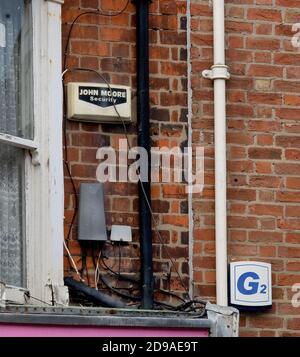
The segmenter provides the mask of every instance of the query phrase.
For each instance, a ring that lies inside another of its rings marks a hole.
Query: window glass
[[[31,17],[31,5],[23,0],[1,0],[0,3],[0,132],[28,139],[33,139],[33,126],[32,99],[33,95],[32,74],[32,40]]]
[[[33,130],[32,99],[33,95],[32,64],[32,46],[31,9],[30,1],[24,0],[0,0],[0,132],[32,140],[34,135]],[[10,285],[25,286],[25,231],[24,227],[25,207],[24,197],[25,187],[24,182],[25,150],[17,148],[0,142],[0,281]]]
[[[25,267],[24,260],[24,226],[23,222],[24,218],[23,209],[23,190],[24,186],[23,182],[24,172],[24,150],[0,143],[0,281],[10,285],[24,286]]]

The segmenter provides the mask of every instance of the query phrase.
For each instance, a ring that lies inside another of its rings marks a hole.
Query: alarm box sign
[[[272,287],[271,268],[271,264],[260,262],[241,261],[243,262],[234,262],[230,264],[230,304],[247,310],[247,307],[252,310],[256,308],[258,309],[267,308],[272,306]]]
[[[126,89],[117,88],[109,87],[111,88],[105,87],[99,87],[79,86],[78,92],[79,99],[88,103],[96,105],[104,108],[116,105],[123,104],[127,102],[127,93]]]
[[[118,85],[110,85],[95,83],[83,83],[73,82],[68,84],[68,118],[72,120],[99,123],[119,123],[132,121],[131,112],[131,91],[130,87]]]

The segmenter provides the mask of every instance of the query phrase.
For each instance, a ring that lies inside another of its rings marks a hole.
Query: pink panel
[[[165,329],[143,328],[128,328],[96,327],[58,326],[30,325],[8,324],[0,324],[0,337],[208,337],[209,333],[208,329],[201,329],[197,330],[193,329]]]

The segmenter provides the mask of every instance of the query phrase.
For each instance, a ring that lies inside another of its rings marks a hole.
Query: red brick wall
[[[229,246],[230,260],[261,260],[273,263],[274,307],[269,313],[241,314],[241,334],[245,336],[300,335],[300,310],[291,306],[292,284],[300,282],[300,204],[299,187],[300,128],[298,119],[300,63],[299,50],[291,47],[291,25],[300,19],[299,1],[287,0],[226,0],[227,60],[232,77],[228,83],[228,146],[228,182]],[[194,284],[195,296],[215,301],[214,213],[213,91],[211,82],[201,78],[201,71],[212,66],[212,10],[207,0],[192,0],[192,36],[193,144],[205,147],[205,192],[193,196],[194,224]],[[151,51],[150,65],[151,79],[151,132],[153,146],[186,146],[187,131],[186,1],[152,0],[150,25]],[[112,83],[129,85],[135,88],[135,9],[131,3],[123,15],[113,18],[91,15],[82,17],[72,36],[68,66],[82,66],[99,70]],[[153,208],[159,221],[159,227],[179,270],[188,286],[188,225],[187,196],[182,189],[184,185],[170,184],[153,184],[152,191]],[[67,130],[71,171],[78,189],[79,182],[95,182],[97,165],[96,152],[99,147],[109,145],[117,148],[118,138],[124,138],[122,126],[69,123]],[[105,185],[107,220],[108,224],[128,224],[134,228],[134,243],[122,248],[122,272],[137,272],[139,263],[138,234],[137,186],[133,184],[115,183]],[[81,12],[101,8],[105,11],[114,11],[122,8],[126,1],[102,0],[65,0],[62,17],[64,42],[71,22]],[[154,267],[156,275],[156,286],[178,292],[183,290],[173,270],[170,281],[168,277],[171,266],[165,251],[154,234]],[[74,197],[70,181],[66,174],[66,235],[73,215]],[[81,262],[75,223],[69,245],[80,267]],[[82,80],[99,81],[96,76],[84,74],[68,74],[66,80]],[[132,143],[136,142],[136,126],[128,126]],[[87,260],[91,281],[94,271],[90,255]],[[115,266],[114,252],[110,248],[108,264]],[[69,264],[66,258],[66,274],[69,270]]]
[[[231,260],[260,260],[272,263],[273,269],[273,284],[274,306],[271,312],[263,314],[241,314],[241,334],[245,336],[267,336],[300,335],[299,310],[291,306],[292,284],[300,282],[300,222],[299,215],[300,199],[299,192],[300,186],[299,173],[300,143],[299,86],[300,62],[299,50],[291,46],[292,24],[300,20],[299,1],[267,0],[263,1],[247,0],[226,0],[226,23],[227,61],[232,77],[228,83],[228,111],[227,128],[228,176],[229,252]],[[207,1],[192,1],[192,60],[193,76],[192,80],[194,104],[193,129],[194,144],[206,146],[206,170],[204,195],[195,197],[193,203],[195,212],[194,251],[196,294],[211,299],[215,297],[214,216],[213,115],[213,95],[212,82],[200,78],[201,71],[210,67],[212,63],[212,10]]]
[[[185,21],[186,1],[175,2],[153,1],[150,8],[150,64],[151,130],[152,146],[170,148],[185,145],[187,136],[187,93],[186,36]],[[82,16],[74,28],[69,46],[68,67],[88,67],[99,71],[113,84],[131,85],[135,96],[136,83],[135,18],[135,7],[130,3],[123,15],[115,17],[88,15]],[[161,184],[152,184],[152,207],[159,224],[158,228],[168,250],[164,248],[155,234],[153,234],[154,269],[156,278],[156,288],[170,289],[181,294],[184,290],[168,257],[168,252],[173,258],[177,269],[183,277],[184,283],[188,288],[188,233],[187,196],[181,193],[185,185]],[[96,152],[99,147],[110,145],[117,149],[119,139],[125,139],[123,125],[102,125],[68,122],[67,127],[69,159],[71,171],[78,191],[80,182],[96,182],[96,169],[99,162],[96,158]],[[113,224],[124,224],[133,227],[134,243],[122,248],[121,272],[126,273],[139,272],[138,202],[137,183],[112,183],[105,185],[106,202],[105,206],[108,229]],[[101,8],[104,13],[117,11],[123,8],[127,0],[119,1],[66,0],[63,9],[63,47],[72,22],[80,13]],[[65,234],[67,235],[74,210],[74,198],[72,185],[66,172]],[[82,265],[81,250],[77,240],[77,221],[76,219],[69,244],[80,269]],[[73,80],[92,81],[99,82],[99,78],[92,74],[72,73],[66,75],[66,82]],[[108,264],[118,270],[118,249],[108,249]],[[137,125],[128,125],[132,145],[136,145]],[[88,250],[87,262],[91,283],[93,283],[94,267]],[[67,274],[70,268],[67,257],[65,266]],[[158,298],[166,300],[166,295]],[[172,279],[168,279],[171,271]]]

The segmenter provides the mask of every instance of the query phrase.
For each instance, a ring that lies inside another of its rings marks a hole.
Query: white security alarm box
[[[130,226],[118,225],[112,225],[111,230],[111,238],[110,236],[111,241],[130,242],[132,241],[132,230]]]
[[[263,262],[245,261],[237,262],[230,263],[230,301],[231,305],[256,308],[263,307],[268,307],[272,306],[272,288],[271,265]]]
[[[99,123],[112,123],[129,122],[132,120],[131,115],[131,91],[130,87],[118,85],[108,85],[104,83],[88,83],[72,82],[68,84],[68,119],[72,120]]]

